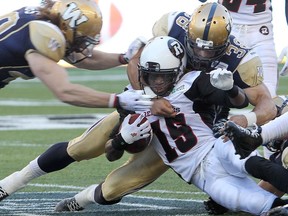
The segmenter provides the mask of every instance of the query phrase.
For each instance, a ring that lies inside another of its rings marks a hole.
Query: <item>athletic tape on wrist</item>
[[[115,106],[115,101],[117,100],[116,96],[117,98],[116,94],[111,94],[109,99],[108,106],[110,108],[114,108]]]
[[[257,116],[255,112],[251,112],[243,114],[246,118],[247,122],[247,126],[253,126],[257,121]]]

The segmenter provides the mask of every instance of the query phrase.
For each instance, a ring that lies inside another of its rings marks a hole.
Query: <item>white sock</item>
[[[0,186],[10,195],[15,192],[24,187],[32,180],[45,174],[47,173],[42,170],[41,170],[37,162],[38,157],[32,161],[25,167],[21,170],[13,173],[2,180],[0,182]]]
[[[279,139],[283,138],[288,137],[288,112],[287,112],[282,115],[267,123],[262,126],[262,131],[261,135],[263,140],[263,143],[266,143],[272,140]]]
[[[94,185],[92,185],[88,187],[74,196],[74,197],[79,205],[82,207],[84,207],[90,204],[95,203],[94,198],[94,196],[95,190],[98,185],[96,184]]]

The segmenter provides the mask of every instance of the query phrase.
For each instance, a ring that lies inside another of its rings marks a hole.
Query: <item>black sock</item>
[[[70,164],[74,162],[75,160],[68,155],[67,150],[68,142],[61,142],[63,143],[58,143],[53,145],[42,154],[40,156],[38,159],[38,164],[39,166],[43,171],[48,173],[60,170],[66,167]]]
[[[288,170],[283,167],[280,165],[272,162],[262,157],[257,156],[253,156],[248,159],[245,164],[245,168],[247,172],[251,175],[256,178],[261,179],[269,183],[279,190],[286,193],[288,192],[288,180],[287,182],[288,176]]]

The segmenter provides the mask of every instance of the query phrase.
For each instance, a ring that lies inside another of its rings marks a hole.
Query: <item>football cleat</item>
[[[248,156],[256,149],[260,146],[262,145],[263,141],[261,134],[262,128],[257,126],[253,129],[247,128],[247,129],[240,126],[231,121],[228,121],[225,126],[224,133],[232,142],[235,148],[236,152],[236,154],[240,154],[240,159],[246,158]]]
[[[205,208],[209,215],[221,215],[226,213],[227,211],[228,213],[228,209],[215,202],[210,196],[208,199],[209,200],[204,201],[203,203],[205,207]]]
[[[1,201],[10,195],[0,186],[0,201]]]
[[[277,207],[272,209],[271,210],[267,212],[266,216],[288,216],[288,204],[285,204],[287,205]]]
[[[85,208],[81,207],[74,197],[70,198],[69,198],[61,200],[56,206],[55,209],[56,212],[70,211],[71,212],[80,211],[84,209]]]

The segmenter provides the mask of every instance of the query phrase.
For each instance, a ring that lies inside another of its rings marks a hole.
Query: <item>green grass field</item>
[[[72,139],[84,132],[85,127],[65,128],[56,128],[42,129],[35,123],[36,129],[22,129],[20,128],[31,124],[31,115],[65,116],[70,114],[75,116],[96,115],[110,112],[114,109],[96,109],[75,107],[61,103],[37,80],[12,82],[9,86],[1,90],[0,105],[0,117],[9,116],[24,116],[18,124],[20,129],[13,129],[14,125],[9,128],[10,120],[0,120],[0,162],[1,166],[0,179],[19,169],[23,168],[26,164],[47,149],[51,144]],[[125,162],[130,155],[126,154],[121,160],[112,163],[107,161],[104,156],[88,161],[73,164],[63,170],[36,179],[27,187],[0,203],[0,215],[54,215],[53,208],[60,199],[71,196],[88,185],[100,183],[110,171]],[[156,181],[142,190],[124,199],[122,204],[115,207],[94,205],[87,209],[82,213],[70,213],[69,215],[165,215],[206,215],[202,202],[207,196],[194,187],[185,183],[173,171],[169,171]],[[69,69],[72,82],[79,83],[101,91],[114,92],[121,92],[124,86],[128,83],[124,68],[117,68],[112,70],[92,72],[83,71],[76,69]],[[287,89],[288,77],[281,77],[278,94],[284,95],[288,93]],[[243,213],[232,213],[227,215],[247,215]]]

